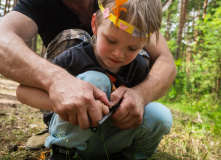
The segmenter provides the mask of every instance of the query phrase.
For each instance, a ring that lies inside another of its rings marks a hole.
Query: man
[[[40,57],[28,48],[25,42],[31,40],[39,32],[46,47],[55,36],[63,30],[71,28],[81,28],[92,34],[90,25],[92,14],[98,9],[97,4],[97,0],[38,0],[32,1],[24,0],[20,0],[18,5],[13,11],[9,13],[1,20],[0,25],[0,73],[4,76],[16,81],[22,84],[46,90],[49,94],[54,110],[64,120],[69,121],[74,125],[79,125],[83,130],[92,126],[96,126],[98,121],[102,118],[102,114],[99,110],[99,105],[105,105],[110,106],[119,102],[122,97],[126,100],[121,105],[121,107],[111,118],[114,125],[121,129],[128,129],[136,127],[142,123],[144,109],[144,105],[161,97],[168,90],[176,75],[176,70],[173,58],[169,50],[165,40],[161,34],[157,44],[155,34],[152,34],[149,45],[145,45],[145,50],[149,53],[153,62],[153,65],[147,78],[142,83],[135,87],[130,89],[120,88],[115,91],[110,97],[111,104],[104,93],[89,83],[82,81],[72,76],[64,70],[52,64],[46,60]],[[97,103],[96,99],[102,100],[103,104]],[[89,108],[93,108],[93,112],[89,112]],[[128,107],[132,109],[127,110]]]

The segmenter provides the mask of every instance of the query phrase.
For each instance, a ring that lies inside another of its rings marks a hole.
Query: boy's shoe
[[[52,145],[52,153],[51,151],[52,155],[51,155],[48,160],[73,160],[77,159],[77,155],[75,155],[76,153],[76,149],[73,148],[71,149],[68,148],[55,145]]]
[[[44,147],[44,145],[46,138],[49,136],[48,129],[49,128],[45,128],[45,129],[41,131],[41,132],[35,135],[30,137],[27,142],[25,146],[26,149],[31,150],[36,150],[40,149]]]

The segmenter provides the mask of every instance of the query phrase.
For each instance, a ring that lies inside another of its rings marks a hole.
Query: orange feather
[[[128,1],[129,0],[116,0],[115,5],[112,9],[116,17],[115,27],[116,27],[118,19],[119,19],[120,15],[120,11],[123,11],[127,12],[127,9],[123,7],[120,6]]]

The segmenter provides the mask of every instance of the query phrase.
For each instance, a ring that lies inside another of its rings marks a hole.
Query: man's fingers
[[[88,129],[90,126],[90,121],[88,117],[87,112],[85,112],[83,113],[78,116],[78,120],[80,128],[83,129]]]
[[[109,112],[109,107],[103,104],[102,105],[102,111],[103,115],[107,115]]]
[[[127,88],[125,87],[120,87],[118,88],[112,93],[110,97],[110,101],[112,104],[113,105],[117,104],[120,100],[121,99],[123,98],[125,91],[126,93]]]
[[[98,121],[102,119],[103,113],[104,115],[107,111],[108,112],[109,109],[110,108],[105,105],[99,100],[95,100],[95,104],[93,105],[96,106],[92,108],[92,107],[90,108],[88,113],[91,120],[91,124],[93,127],[97,127],[98,123]],[[102,112],[104,111],[105,113]]]
[[[79,125],[78,118],[76,114],[69,113],[69,122],[73,125]]]
[[[130,129],[134,128],[138,126],[142,123],[142,120],[138,118],[137,120],[134,120],[134,117],[129,114],[125,117],[125,118],[120,121],[117,121],[113,122],[113,125],[121,129]]]
[[[110,107],[111,105],[111,104],[108,99],[106,93],[105,93],[93,85],[91,86],[93,86],[93,90],[94,98],[101,101],[102,102],[106,105]]]

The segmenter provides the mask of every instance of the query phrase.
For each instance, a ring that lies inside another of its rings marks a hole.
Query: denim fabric
[[[121,130],[113,126],[110,120],[108,120],[101,125],[103,126],[99,126],[98,131],[94,133],[89,129],[83,130],[78,126],[73,126],[68,122],[64,121],[56,114],[54,114],[50,124],[49,130],[50,136],[46,140],[45,147],[51,148],[52,144],[69,148],[73,148],[73,147],[77,149],[77,154],[83,159],[108,159],[112,155],[119,154],[119,157],[126,159],[145,159],[151,156],[156,150],[161,140],[165,134],[168,134],[172,126],[172,116],[168,108],[159,103],[153,102],[145,106],[145,110],[142,124],[134,129],[125,130]],[[83,80],[88,81],[96,86],[106,92],[109,98],[111,85],[108,78],[105,74],[93,71],[89,71],[77,76],[77,77]]]

